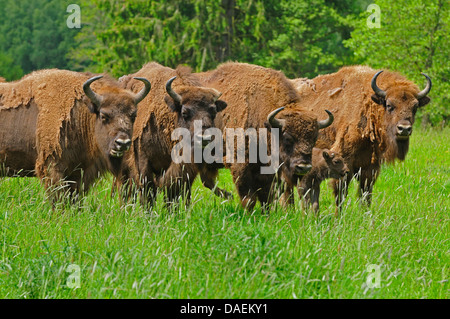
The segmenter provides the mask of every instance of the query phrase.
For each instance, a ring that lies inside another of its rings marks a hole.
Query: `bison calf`
[[[300,197],[304,199],[304,208],[309,207],[312,203],[312,208],[314,212],[318,213],[319,209],[319,205],[320,183],[327,178],[333,178],[337,179],[342,178],[349,173],[349,169],[342,156],[341,155],[327,149],[315,148],[314,147],[312,155],[312,170],[304,176],[300,182],[299,191]]]

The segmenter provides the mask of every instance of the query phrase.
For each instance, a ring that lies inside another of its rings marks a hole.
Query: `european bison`
[[[145,65],[136,73],[130,76],[124,76],[120,80],[126,88],[136,91],[140,89],[141,83],[131,79],[132,76],[144,76],[152,82],[152,90],[147,98],[143,102],[143,107],[139,108],[132,140],[133,144],[132,151],[127,156],[127,164],[123,170],[121,185],[132,180],[142,189],[144,202],[153,202],[158,188],[165,189],[169,202],[175,202],[183,191],[189,201],[191,186],[197,174],[204,169],[204,162],[195,163],[194,158],[194,139],[199,139],[202,144],[210,143],[210,136],[203,135],[205,130],[214,126],[214,119],[228,104],[218,98],[222,95],[214,88],[202,87],[199,81],[193,77],[189,68],[180,66],[175,70],[153,62]],[[171,138],[176,129],[184,129],[191,137],[192,153],[187,155],[188,160],[181,162],[174,161],[171,153],[178,141]],[[200,132],[195,132],[194,122],[200,123]]]
[[[296,185],[298,179],[311,169],[311,154],[318,135],[318,131],[330,125],[333,120],[330,112],[327,119],[319,121],[316,114],[302,106],[300,97],[290,82],[281,72],[251,64],[227,62],[221,65],[216,69],[208,72],[197,74],[203,84],[215,88],[223,93],[222,97],[228,104],[228,108],[216,117],[216,124],[225,135],[228,128],[233,128],[246,130],[250,128],[257,129],[258,140],[262,128],[280,129],[279,140],[279,158],[281,165],[280,174],[290,188]],[[225,163],[230,169],[241,200],[241,205],[252,210],[258,198],[264,208],[274,200],[274,185],[275,173],[263,174],[261,170],[266,164],[261,159],[262,154],[251,154],[248,149],[249,141],[248,136],[245,145],[237,145],[246,149],[245,163]],[[217,171],[211,170],[206,178],[211,179],[217,175]],[[271,148],[271,135],[268,133],[267,149]],[[256,161],[249,161],[249,156],[257,156]],[[231,154],[226,155],[236,156],[237,149]]]
[[[91,77],[91,75],[63,70],[50,69],[33,72],[18,81],[0,84],[0,163],[3,167],[3,175],[36,175],[42,179],[47,190],[50,186],[59,186],[54,195],[61,196],[66,189],[73,195],[81,191],[87,191],[92,182],[101,174],[107,171],[118,174],[120,170],[123,154],[131,146],[131,136],[138,103],[146,96],[150,89],[150,83],[144,78],[137,79],[146,85],[137,95],[120,88],[118,83],[108,78],[99,79],[104,75]]]
[[[299,93],[302,106],[318,114],[322,113],[325,105],[330,105],[335,118],[334,124],[322,131],[317,142],[317,147],[324,148],[331,148],[334,142],[339,139],[344,138],[345,142],[338,152],[342,154],[348,164],[351,174],[346,178],[332,181],[336,198],[336,203],[339,208],[347,192],[348,184],[354,174],[359,180],[359,196],[363,195],[370,206],[373,185],[379,174],[381,162],[393,162],[396,158],[404,161],[409,147],[409,138],[411,134],[417,109],[429,103],[430,99],[427,95],[430,91],[432,82],[429,77],[423,73],[427,81],[427,85],[422,91],[413,83],[400,74],[389,71],[377,71],[365,66],[342,67],[337,73],[317,76],[305,85],[305,80],[300,80]]]
[[[312,204],[312,208],[315,213],[318,213],[319,209],[319,205],[320,185],[323,180],[330,178],[340,179],[346,176],[349,172],[348,167],[343,157],[339,154],[331,150],[318,148],[314,148],[312,155],[312,169],[302,179],[299,186],[299,192],[300,198],[303,198],[304,207],[307,208]]]

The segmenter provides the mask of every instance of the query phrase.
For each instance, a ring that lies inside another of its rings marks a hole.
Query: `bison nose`
[[[115,144],[118,150],[121,151],[125,151],[129,150],[129,149],[131,145],[131,140],[129,139],[116,139],[115,142]]]
[[[398,124],[397,127],[397,134],[398,136],[407,137],[411,135],[412,131],[412,126],[409,124]]]
[[[298,175],[304,175],[308,173],[311,169],[313,167],[309,164],[300,164],[295,166],[295,174]]]

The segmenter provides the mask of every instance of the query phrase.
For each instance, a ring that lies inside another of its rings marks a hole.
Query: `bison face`
[[[323,150],[322,155],[327,165],[328,173],[329,178],[333,178],[338,179],[343,177],[347,175],[350,171],[343,157],[335,152],[328,150],[324,149],[326,150]]]
[[[194,139],[194,123],[201,123],[201,136],[197,136],[198,139],[202,141],[202,145],[205,146],[211,141],[211,136],[203,134],[206,129],[214,127],[214,120],[218,112],[222,111],[227,106],[226,102],[219,100],[221,93],[214,89],[210,88],[187,86],[180,87],[176,93],[171,86],[176,77],[172,77],[166,84],[166,90],[169,95],[165,97],[165,101],[171,110],[177,114],[177,127],[188,129],[191,133],[193,143]]]
[[[90,84],[94,81],[101,78],[103,76],[97,76],[89,80],[84,84],[83,88],[87,96],[91,101],[88,105],[91,112],[96,114],[96,120],[94,136],[97,145],[104,157],[108,159],[113,166],[121,160],[125,152],[130,148],[133,126],[136,116],[138,103],[143,100],[150,90],[150,84],[146,79],[140,78],[135,78],[145,83],[145,87],[136,95],[128,91],[115,88],[105,88],[103,94],[97,94],[90,88]]]
[[[431,80],[427,75],[423,74],[427,80],[427,85],[423,91],[418,92],[417,87],[408,84],[398,83],[397,85],[389,87],[383,90],[377,86],[376,81],[379,74],[384,71],[379,71],[374,76],[372,80],[372,88],[375,93],[371,98],[376,103],[383,106],[385,110],[384,120],[386,129],[389,135],[397,144],[399,151],[397,156],[401,159],[404,159],[409,143],[409,138],[412,133],[412,129],[415,119],[415,115],[418,108],[430,103],[430,98],[426,96],[429,92],[431,88]]]
[[[332,124],[333,119],[331,114],[328,120],[318,121],[312,113],[301,112],[294,109],[285,110],[278,118],[274,116],[285,108],[280,108],[270,113],[267,119],[266,128],[277,128],[281,129],[280,136],[280,161],[282,164],[282,175],[286,182],[291,185],[295,185],[299,179],[308,173],[312,167],[312,151],[318,137],[318,132],[320,128],[324,128]]]
[[[95,136],[97,143],[104,154],[105,155],[112,158],[122,158],[125,151],[130,150],[133,125],[136,116],[137,108],[130,96],[107,96],[106,94],[103,105],[98,110],[95,128]],[[117,103],[118,98],[120,98],[120,102]]]

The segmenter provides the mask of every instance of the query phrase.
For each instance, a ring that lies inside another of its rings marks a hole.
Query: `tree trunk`
[[[231,54],[231,45],[233,34],[233,22],[234,14],[235,0],[222,0],[221,5],[224,10],[223,17],[226,21],[226,30],[222,36],[222,43],[219,58],[221,63],[228,60]]]
[[[431,125],[430,118],[429,114],[427,113],[425,113],[422,115],[421,124],[422,129],[426,129]]]

